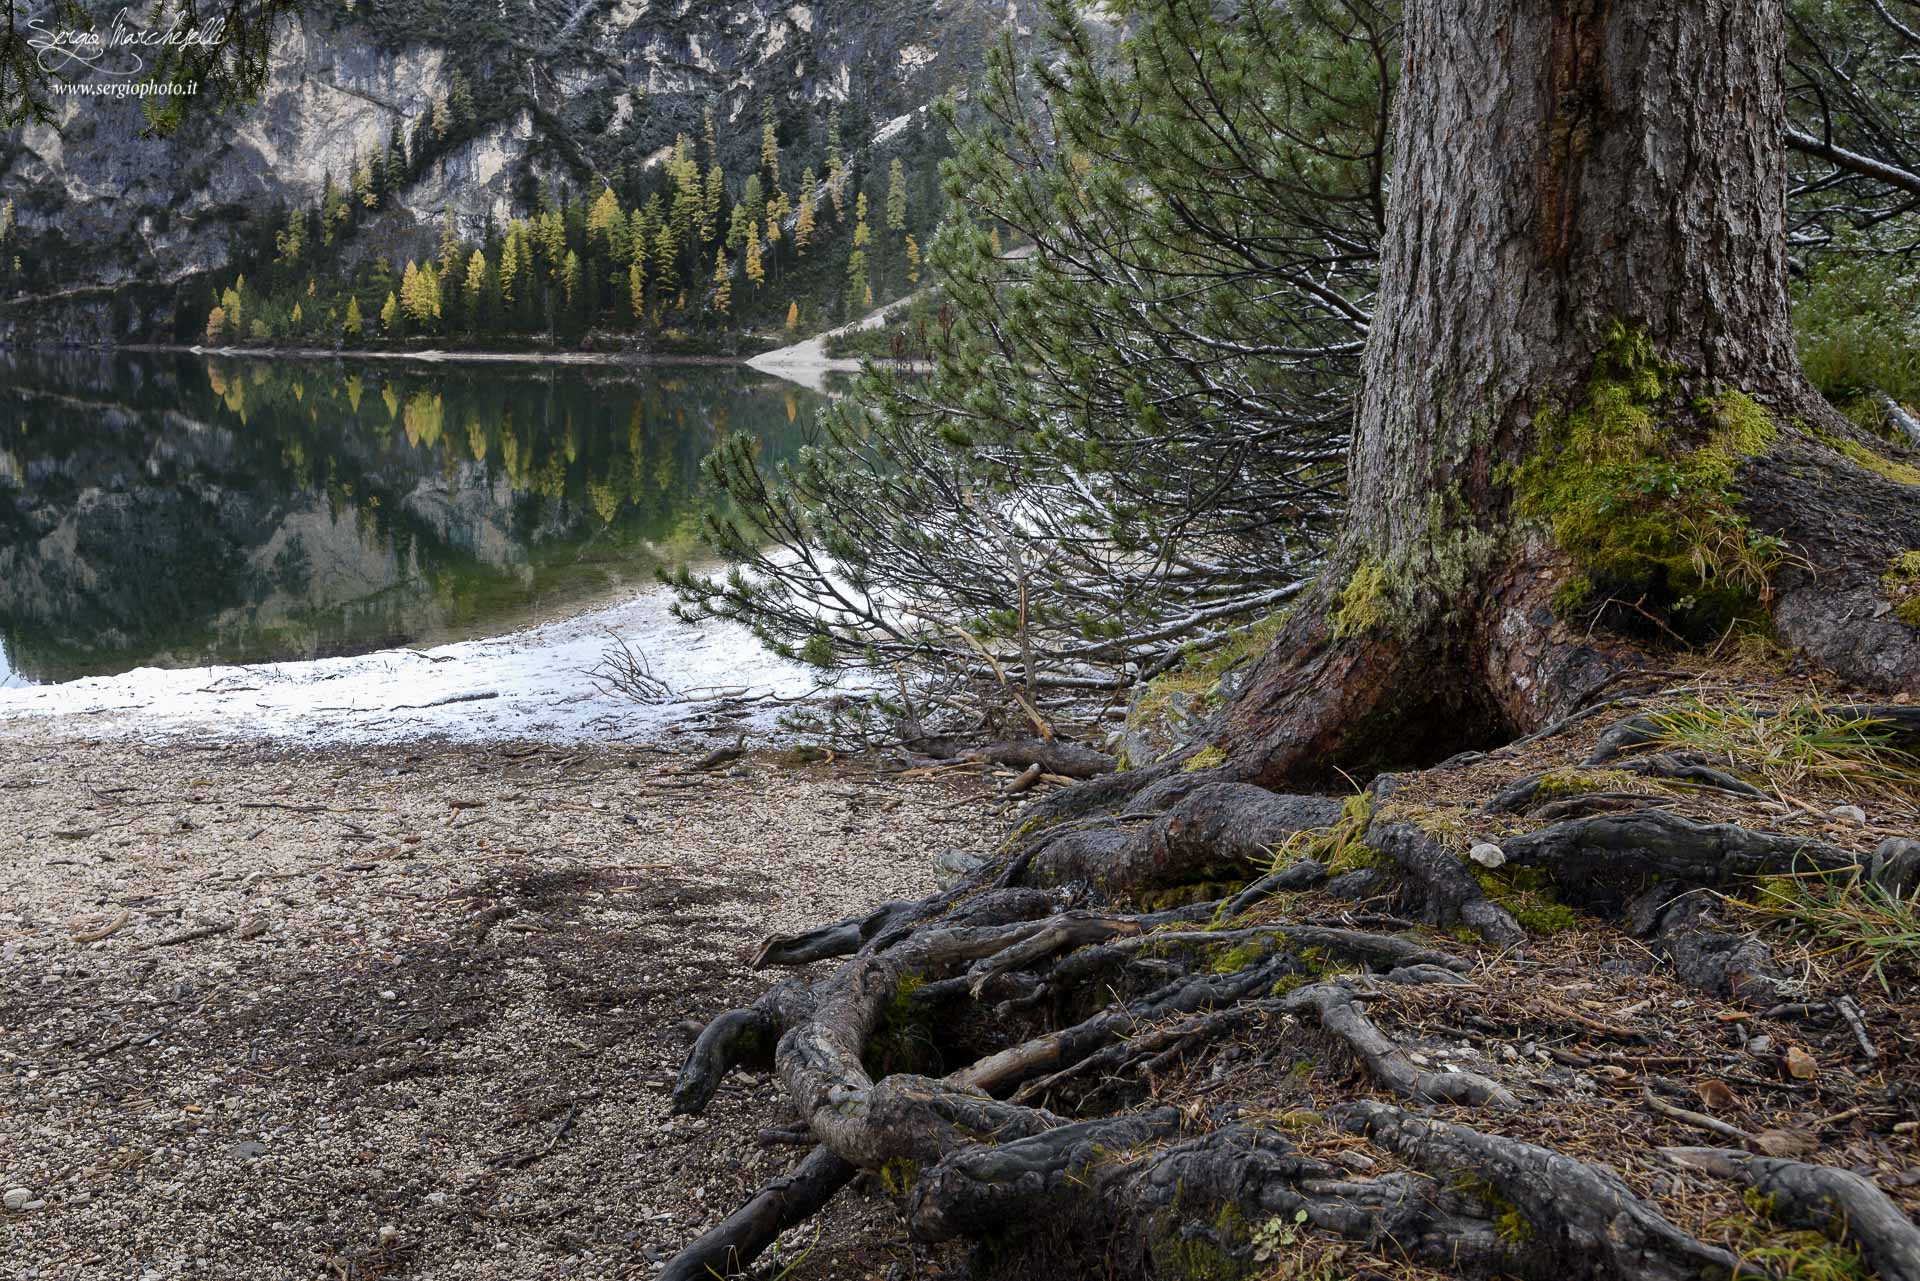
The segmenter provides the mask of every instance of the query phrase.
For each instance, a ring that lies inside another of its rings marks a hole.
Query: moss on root
[[[1533,796],[1534,802],[1544,802],[1619,789],[1637,782],[1637,776],[1618,770],[1587,770],[1574,767],[1566,767],[1543,774],[1538,780]]]
[[[1172,717],[1177,704],[1183,701],[1190,715],[1203,715],[1219,704],[1223,682],[1234,670],[1261,656],[1273,642],[1290,613],[1290,607],[1234,629],[1223,642],[1211,648],[1189,647],[1178,665],[1147,682],[1128,715],[1128,728],[1137,731],[1160,727]]]
[[[1536,936],[1552,936],[1572,930],[1578,924],[1575,912],[1552,895],[1549,877],[1541,869],[1508,867],[1496,870],[1470,865],[1470,871],[1488,899],[1506,910],[1525,931]]]
[[[1886,479],[1905,485],[1920,485],[1920,469],[1909,464],[1882,457],[1855,441],[1820,432],[1820,439],[1854,463]]]
[[[1184,772],[1193,773],[1217,768],[1226,763],[1227,758],[1225,752],[1217,746],[1209,745],[1187,760],[1182,767]]]
[[[1894,607],[1893,614],[1896,619],[1910,626],[1920,627],[1920,550],[1906,550],[1892,557],[1881,580],[1882,587]]]
[[[1568,613],[1581,606],[1603,585],[1610,593],[1651,593],[1680,613],[1698,612],[1715,623],[1742,615],[1767,597],[1769,576],[1786,551],[1776,540],[1756,533],[1736,508],[1735,479],[1741,462],[1769,450],[1779,431],[1769,411],[1743,392],[1729,391],[1681,407],[1671,388],[1681,369],[1661,358],[1645,335],[1617,325],[1575,404],[1541,412],[1534,456],[1509,472],[1519,515],[1545,521],[1559,546],[1578,564],[1585,586],[1563,588],[1556,604]],[[1694,431],[1675,431],[1675,421],[1690,417]],[[1689,436],[1699,442],[1691,449],[1678,442]]]

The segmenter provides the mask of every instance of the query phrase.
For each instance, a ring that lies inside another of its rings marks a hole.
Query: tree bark
[[[1779,442],[1743,464],[1736,500],[1754,532],[1782,536],[1794,571],[1777,603],[1782,634],[1854,676],[1896,689],[1920,679],[1920,630],[1893,620],[1871,600],[1881,571],[1920,526],[1920,490],[1847,465],[1818,432],[1850,432],[1800,377],[1786,299],[1783,0],[1408,0],[1394,142],[1395,180],[1348,476],[1348,520],[1327,571],[1214,730],[1236,776],[1265,784],[1326,780],[1331,768],[1368,769],[1500,740],[1566,713],[1637,660],[1630,645],[1589,640],[1591,620],[1556,617],[1555,592],[1585,570],[1548,521],[1516,499],[1517,470],[1558,444],[1551,425],[1577,413],[1623,340],[1646,352],[1660,372],[1656,414],[1663,449],[1678,457],[1705,444],[1711,426],[1701,400],[1738,392],[1767,410]],[[1772,478],[1792,473],[1798,509],[1783,507]],[[1820,598],[1844,601],[1840,626],[1819,614]]]

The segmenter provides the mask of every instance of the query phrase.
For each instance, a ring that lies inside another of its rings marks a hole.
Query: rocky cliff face
[[[446,211],[469,233],[522,212],[542,185],[588,186],[616,168],[654,163],[679,132],[699,137],[710,107],[723,157],[757,155],[762,105],[771,102],[793,164],[824,151],[824,121],[838,107],[848,148],[898,145],[937,96],[970,83],[990,39],[1029,34],[1035,21],[1033,0],[832,0],[790,5],[768,0],[567,0],[430,0],[393,16],[363,0],[357,11],[322,5],[277,38],[271,82],[245,113],[201,112],[172,138],[146,138],[137,103],[68,98],[58,128],[32,126],[0,137],[0,201],[14,200],[21,270],[0,292],[0,338],[106,342],[163,337],[175,284],[224,266],[277,208],[315,201],[328,177],[344,185],[357,155],[382,150],[396,124],[405,130],[450,93],[457,72],[473,87],[475,122],[408,180],[358,251],[391,253],[430,239]]]

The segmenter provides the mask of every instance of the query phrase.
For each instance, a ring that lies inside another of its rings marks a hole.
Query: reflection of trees
[[[612,371],[381,371],[374,400],[362,373],[326,364],[0,355],[0,447],[12,460],[0,477],[0,581],[0,628],[16,635],[19,666],[37,680],[152,661],[253,660],[284,653],[340,652],[416,637],[465,619],[483,622],[535,594],[552,601],[599,591],[612,573],[638,578],[650,566],[648,544],[687,553],[699,499],[698,466],[718,421],[764,435],[776,457],[795,443],[785,395],[736,370],[677,371],[672,383]],[[70,554],[43,535],[65,525],[81,533]],[[75,399],[112,404],[113,413],[77,413]]]

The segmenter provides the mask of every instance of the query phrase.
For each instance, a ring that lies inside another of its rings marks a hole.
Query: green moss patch
[[[1912,465],[1883,457],[1855,441],[1827,434],[1821,432],[1821,439],[1852,462],[1886,479],[1905,485],[1920,485],[1920,469]]]
[[[1736,474],[1742,460],[1767,452],[1778,435],[1769,411],[1739,390],[1679,406],[1670,386],[1681,370],[1661,358],[1644,335],[1617,325],[1577,403],[1541,411],[1536,453],[1511,474],[1519,514],[1547,522],[1558,545],[1574,558],[1588,582],[1577,594],[1562,593],[1560,606],[1577,609],[1602,585],[1613,595],[1631,591],[1670,603],[1677,612],[1700,611],[1716,623],[1744,612],[1767,595],[1770,574],[1786,551],[1779,541],[1755,532],[1737,510]]]
[[[1553,896],[1547,874],[1538,868],[1507,867],[1495,870],[1469,865],[1469,870],[1489,900],[1506,909],[1523,929],[1536,936],[1552,936],[1574,929],[1578,922],[1574,911]]]
[[[1368,631],[1378,626],[1383,616],[1382,603],[1387,593],[1387,576],[1384,565],[1368,559],[1358,566],[1342,593],[1340,604],[1330,618],[1334,638],[1339,639]]]
[[[1893,556],[1881,580],[1882,588],[1894,605],[1894,617],[1907,625],[1920,627],[1920,551],[1908,550]]]

